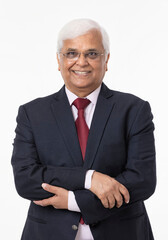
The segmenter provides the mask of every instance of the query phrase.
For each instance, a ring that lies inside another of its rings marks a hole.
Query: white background
[[[56,50],[56,42],[57,34],[61,27],[68,21],[75,18],[88,17],[97,21],[106,28],[111,40],[111,58],[109,64],[109,70],[106,75],[104,81],[110,88],[126,92],[132,93],[150,102],[154,116],[154,121],[156,129],[155,133],[157,156],[157,170],[158,180],[156,192],[146,203],[151,222],[156,240],[164,240],[168,239],[167,223],[167,201],[168,197],[167,190],[167,176],[168,166],[167,153],[168,145],[167,141],[168,129],[168,120],[167,105],[168,101],[166,80],[168,80],[168,0],[105,0],[101,1],[95,0],[85,0],[81,1],[77,0],[50,0],[46,1],[42,0],[0,0],[0,99],[0,149],[0,181],[1,185],[0,194],[0,239],[15,240],[19,240],[24,224],[27,212],[29,201],[23,199],[17,195],[14,184],[12,170],[10,163],[17,111],[20,105],[40,96],[45,96],[56,92],[63,84],[60,74],[57,70],[56,58],[55,54]]]

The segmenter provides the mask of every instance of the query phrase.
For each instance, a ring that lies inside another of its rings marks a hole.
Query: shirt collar
[[[89,99],[91,102],[92,103],[95,105],[96,105],[99,93],[100,93],[101,85],[100,86],[87,96],[85,98]],[[69,102],[71,106],[74,101],[75,100],[79,97],[73,93],[65,86],[65,91],[69,101]]]

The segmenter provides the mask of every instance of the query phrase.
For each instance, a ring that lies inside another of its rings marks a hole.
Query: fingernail
[[[43,183],[42,186],[44,189],[46,188],[47,184],[45,183]]]
[[[129,202],[129,200],[125,202],[128,204]]]

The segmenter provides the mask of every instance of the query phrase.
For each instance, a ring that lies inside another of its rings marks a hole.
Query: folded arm
[[[92,186],[90,190],[84,190],[84,181],[86,172],[81,168],[62,168],[63,173],[60,173],[60,168],[55,167],[51,167],[51,172],[49,166],[43,167],[45,166],[40,165],[40,175],[38,171],[38,162],[37,153],[35,154],[35,145],[33,148],[32,155],[35,155],[33,169],[31,163],[32,159],[26,160],[25,159],[23,167],[18,167],[15,165],[15,161],[13,162],[14,172],[16,167],[17,172],[15,174],[16,180],[22,179],[24,183],[20,183],[22,190],[27,183],[29,189],[26,193],[26,198],[33,200],[37,200],[47,198],[54,195],[44,190],[40,187],[42,182],[50,183],[52,185],[59,186],[74,191],[75,197],[85,222],[88,224],[92,224],[103,220],[113,214],[117,213],[127,206],[125,203],[119,208],[114,207],[111,209],[105,208],[102,204],[105,198],[109,204],[110,199],[108,195],[112,193],[109,190],[115,181],[111,181],[111,185],[110,182],[107,189],[106,182],[107,175],[99,180],[93,176]],[[155,153],[153,131],[154,129],[150,107],[148,103],[143,102],[139,109],[130,129],[127,140],[127,163],[123,172],[115,177],[116,183],[120,183],[128,192],[126,195],[125,202],[130,193],[130,204],[131,204],[137,201],[144,200],[150,197],[155,189],[156,179]],[[83,174],[81,184],[75,181],[77,180],[76,176],[71,176],[69,175],[75,173],[80,175]],[[16,131],[18,137],[22,139],[22,134]],[[27,161],[30,164],[25,169],[25,175],[24,172],[24,168]],[[101,185],[103,186],[100,189],[95,187]],[[24,176],[28,176],[28,179],[24,180]],[[121,189],[122,196],[127,192],[123,193]],[[29,186],[30,182],[34,185]],[[65,177],[62,176],[64,171]],[[17,138],[16,136],[15,142],[17,142]],[[69,183],[69,179],[71,179],[71,183]],[[28,134],[32,137],[32,134]],[[23,173],[23,179],[22,177],[22,171]],[[77,186],[78,183],[81,186]],[[31,198],[27,196],[29,194]],[[29,142],[29,140],[25,143]]]
[[[85,180],[86,170],[81,167],[59,167],[44,165],[40,162],[32,130],[27,116],[23,106],[20,106],[19,113],[17,119],[16,136],[14,142],[14,146],[12,158],[12,163],[15,181],[16,188],[19,194],[23,197],[30,200],[37,200],[47,198],[52,196],[52,194],[43,190],[41,184],[45,182],[55,186],[59,186],[70,190],[83,189]]]
[[[130,200],[129,204],[149,198],[153,193],[155,189],[156,183],[156,172],[155,155],[154,138],[153,134],[154,126],[152,120],[152,116],[149,104],[147,102],[143,102],[139,108],[136,116],[133,122],[128,135],[127,146],[127,163],[125,169],[122,173],[115,177],[115,180],[122,184],[129,192],[130,196]],[[90,191],[86,190],[78,190],[74,191],[77,203],[80,209],[84,219],[86,223],[90,224],[95,223],[104,219],[113,214],[117,213],[128,205],[124,204],[119,208],[115,208],[110,209],[104,208],[100,200],[96,197],[100,196],[108,199],[109,190],[104,186],[105,191],[97,189],[97,195],[94,194],[95,190],[90,189]],[[101,180],[100,184],[105,184],[105,181]]]

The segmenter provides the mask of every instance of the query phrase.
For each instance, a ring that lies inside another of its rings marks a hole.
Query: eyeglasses
[[[99,60],[100,58],[100,56],[104,55],[104,53],[100,53],[95,51],[83,52],[85,53],[73,51],[70,51],[65,53],[60,52],[60,54],[61,54],[68,60],[77,61],[81,54],[83,54],[85,58],[85,59],[90,60]]]

